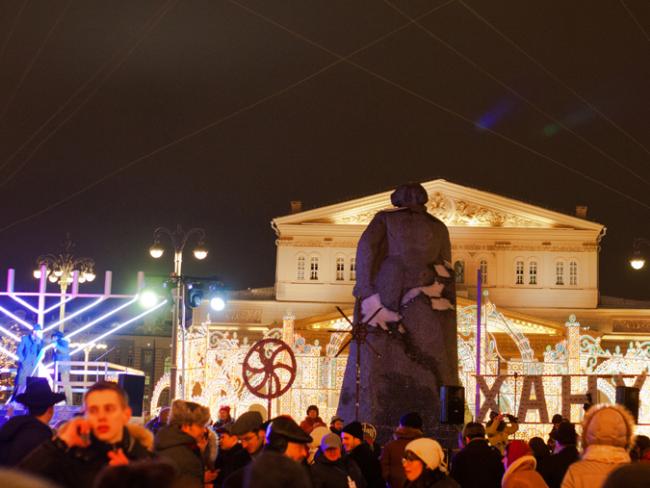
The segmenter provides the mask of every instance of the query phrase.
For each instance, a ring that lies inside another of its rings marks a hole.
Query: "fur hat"
[[[629,411],[622,406],[617,404],[601,404],[591,407],[586,413],[582,422],[582,447],[586,448],[591,445],[606,445],[618,447],[622,447],[627,449],[631,446],[634,429],[634,421]]]
[[[342,433],[346,433],[350,435],[363,441],[364,439],[364,435],[363,428],[361,423],[357,421],[353,421],[345,426],[342,430]]]
[[[442,448],[438,442],[432,439],[426,438],[419,438],[408,443],[405,448],[405,452],[409,451],[416,455],[425,465],[430,470],[440,469],[441,472],[447,473],[447,466],[445,462],[445,457]]]
[[[169,424],[180,425],[190,425],[194,424],[204,426],[210,421],[210,409],[197,403],[180,400],[174,400],[172,404],[171,412],[169,420]]]

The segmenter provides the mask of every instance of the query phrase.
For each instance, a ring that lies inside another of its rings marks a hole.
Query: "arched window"
[[[316,256],[312,256],[310,259],[310,280],[318,280],[319,278],[319,272],[318,274],[319,268],[319,258]]]
[[[517,260],[515,264],[515,271],[516,277],[515,275],[516,280],[515,281],[516,285],[523,285],[524,283],[524,261],[522,260]]]
[[[305,278],[305,271],[306,261],[305,256],[298,256],[297,261],[297,269],[296,276],[297,280],[304,280]]]
[[[345,278],[345,259],[340,256],[336,258],[336,281],[343,281]]]
[[[574,286],[576,286],[578,281],[578,266],[576,261],[570,261],[569,266],[569,285]]]
[[[485,285],[488,283],[488,265],[487,260],[481,260],[479,264],[479,269],[481,270],[482,278],[482,284]]]
[[[564,262],[562,261],[558,261],[557,260],[555,269],[556,273],[556,282],[555,284],[560,286],[564,285]]]
[[[351,257],[353,258],[350,258],[349,279],[351,281],[355,281],[356,279],[356,262],[355,257]]]
[[[528,272],[529,280],[529,284],[532,285],[537,285],[537,270],[538,268],[537,261],[534,261],[534,260],[529,262]]]
[[[459,284],[464,284],[465,282],[465,265],[464,261],[460,260],[459,260],[454,263],[454,268],[455,282]]]

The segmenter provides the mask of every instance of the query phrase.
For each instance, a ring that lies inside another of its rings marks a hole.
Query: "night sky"
[[[289,200],[302,200],[308,209],[388,190],[403,182],[441,178],[571,214],[577,205],[589,205],[589,218],[608,227],[601,251],[600,286],[604,295],[650,299],[650,270],[633,273],[626,264],[634,236],[650,237],[650,3],[646,0],[555,0],[542,2],[457,0],[413,0],[394,2],[359,0],[298,1],[238,0],[183,1],[5,0],[0,2],[0,270],[15,266],[20,279],[28,285],[37,255],[57,250],[67,231],[77,243],[76,254],[95,258],[99,272],[114,270],[116,287],[125,287],[140,269],[153,274],[172,270],[170,252],[164,262],[154,262],[147,253],[155,226],[205,227],[210,257],[198,266],[188,251],[183,271],[201,275],[219,275],[232,289],[273,284],[276,251],[270,219],[289,213]]]

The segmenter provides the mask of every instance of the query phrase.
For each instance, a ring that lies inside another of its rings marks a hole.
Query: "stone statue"
[[[361,346],[361,382],[359,420],[374,424],[381,437],[387,438],[391,430],[395,428],[401,415],[411,411],[418,411],[425,421],[425,430],[431,432],[436,429],[440,415],[439,390],[440,385],[458,385],[457,335],[455,304],[455,290],[449,233],[444,223],[428,213],[425,206],[429,196],[420,184],[405,184],[396,189],[390,198],[395,209],[378,212],[360,238],[356,258],[356,283],[354,294],[358,302],[355,319],[367,322],[379,310],[370,322],[367,344]],[[352,341],[337,413],[348,422],[355,418],[356,343]],[[377,356],[371,349],[376,350],[382,357]]]

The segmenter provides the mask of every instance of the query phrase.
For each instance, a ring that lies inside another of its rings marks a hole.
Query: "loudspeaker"
[[[633,416],[636,423],[638,423],[639,403],[639,398],[640,392],[639,388],[623,386],[616,386],[616,403],[622,405],[628,409]]]
[[[143,414],[143,403],[145,380],[144,376],[125,374],[118,374],[118,385],[127,393],[129,406],[131,408],[133,417],[141,417]]]
[[[443,424],[464,425],[464,412],[465,400],[464,387],[456,386],[443,385],[440,390],[440,398],[441,410],[440,423]]]

